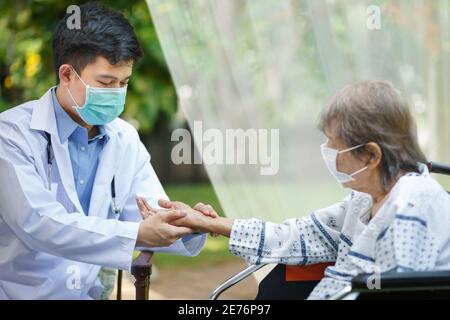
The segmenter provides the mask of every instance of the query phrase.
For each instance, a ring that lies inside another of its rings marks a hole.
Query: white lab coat
[[[133,127],[121,119],[117,119],[104,127],[110,138],[101,154],[93,188],[88,216],[84,213],[77,196],[68,149],[68,140],[61,144],[58,134],[50,90],[38,100],[28,102],[0,114],[0,299],[95,299],[93,292],[99,292],[97,275],[101,266],[130,270],[139,224],[141,218],[135,200],[137,194],[146,198],[153,203],[158,199],[167,197],[150,163],[150,156]],[[184,255],[197,255],[205,241],[205,234],[186,241],[179,240],[170,247],[150,249]],[[51,136],[54,158],[51,176],[51,188],[48,190],[46,140],[44,132],[48,132]],[[110,186],[114,175],[116,183],[116,200],[122,211],[118,221],[111,209],[111,193]]]

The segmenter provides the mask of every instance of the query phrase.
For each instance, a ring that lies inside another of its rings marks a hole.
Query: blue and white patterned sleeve
[[[251,264],[276,263],[299,265],[304,265],[322,262],[331,262],[336,260],[339,238],[350,196],[348,196],[341,202],[327,208],[318,210],[309,216],[302,218],[285,220],[281,225],[256,219],[238,219],[234,221],[230,235],[229,248],[231,253],[243,258]]]

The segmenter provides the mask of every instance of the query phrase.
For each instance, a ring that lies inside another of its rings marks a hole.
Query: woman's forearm
[[[205,228],[208,232],[212,232],[229,238],[231,233],[232,226],[234,221],[234,219],[227,218],[223,217],[216,217],[218,218],[210,219],[206,219],[206,223]]]

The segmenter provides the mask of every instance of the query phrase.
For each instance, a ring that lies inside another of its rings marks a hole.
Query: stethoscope
[[[48,185],[48,189],[51,190],[51,176],[52,168],[54,157],[52,150],[52,145],[50,133],[46,132],[45,133],[47,140],[47,171]],[[115,177],[114,175],[113,178],[111,182],[111,196],[112,200],[111,203],[111,207],[116,219],[118,219],[120,215],[121,209],[119,205],[117,204],[116,199]]]

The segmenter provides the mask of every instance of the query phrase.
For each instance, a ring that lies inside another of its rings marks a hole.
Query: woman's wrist
[[[214,233],[219,234],[226,237],[230,237],[233,221],[235,220],[223,217],[215,217],[217,218],[212,218],[206,219],[205,223],[205,229],[206,231]]]

